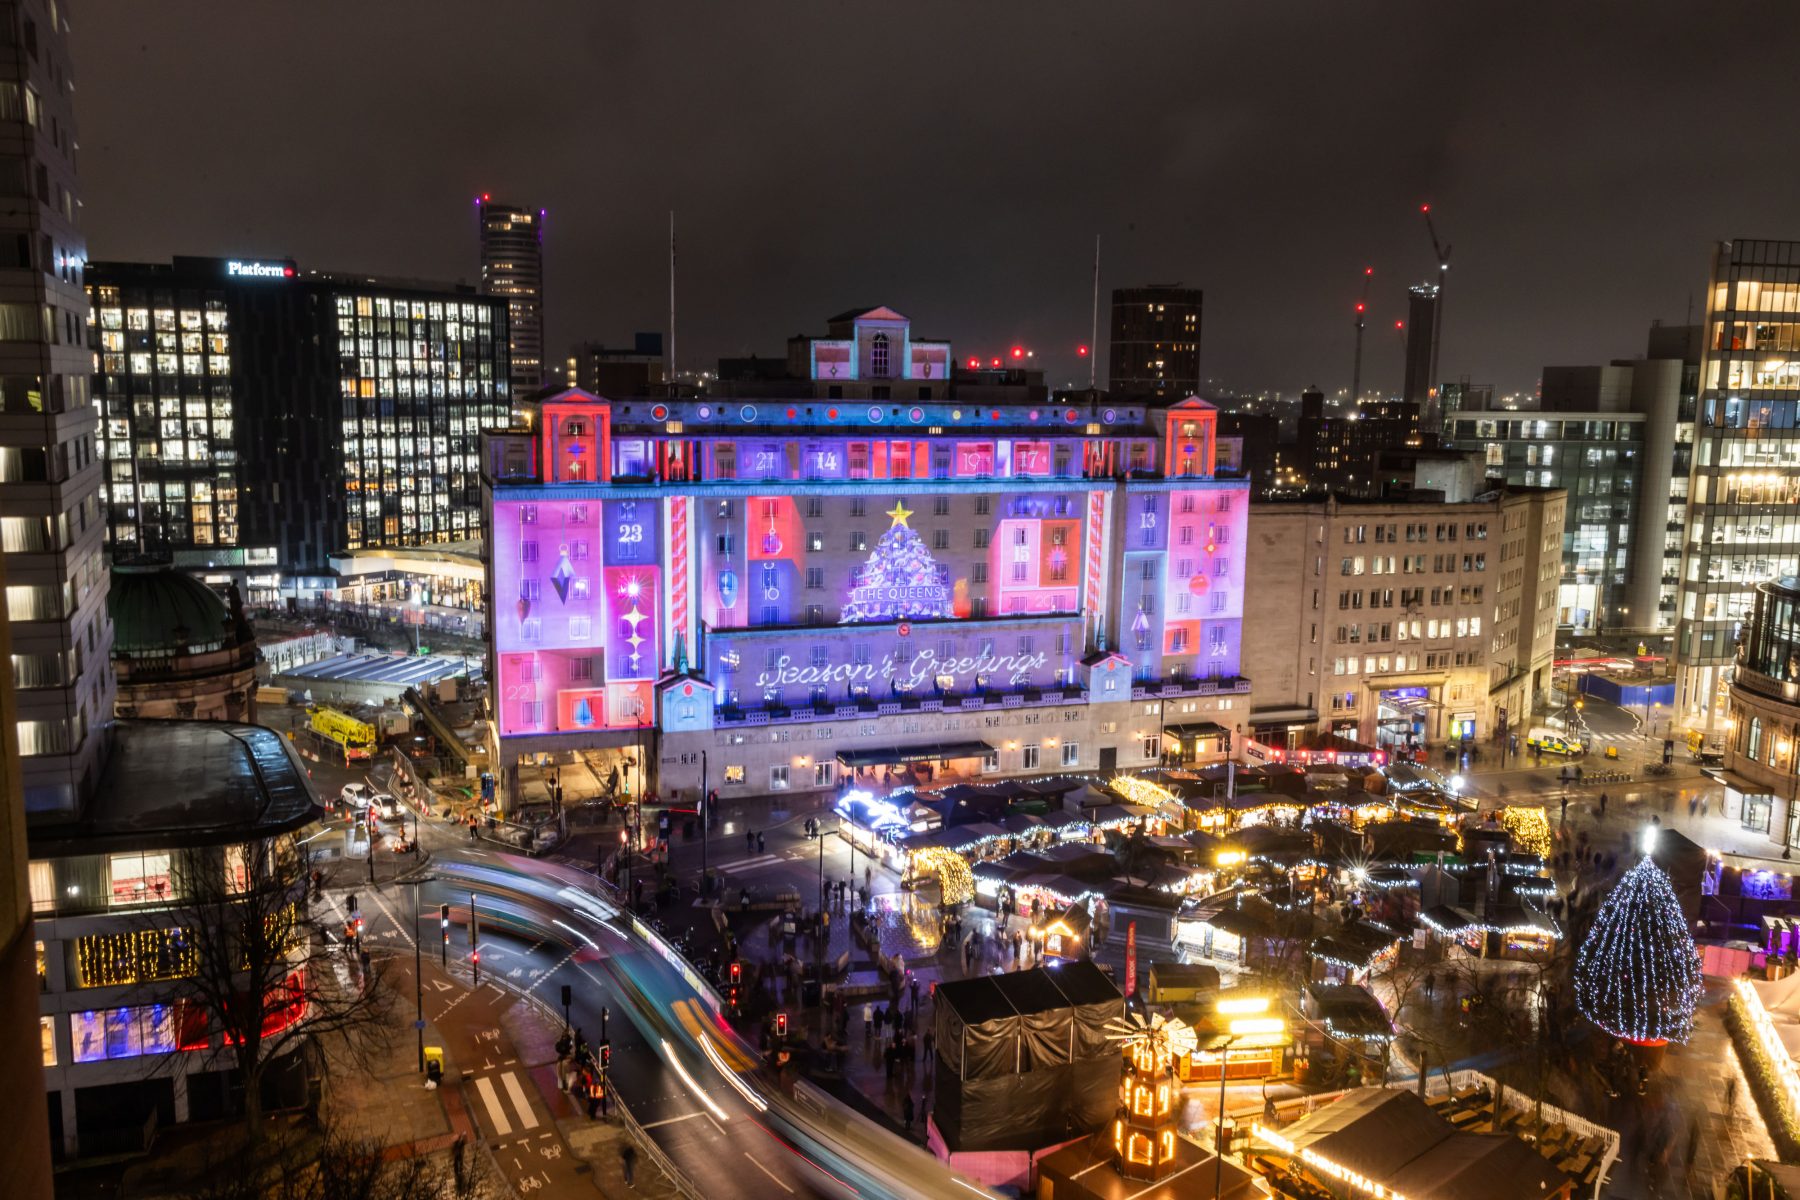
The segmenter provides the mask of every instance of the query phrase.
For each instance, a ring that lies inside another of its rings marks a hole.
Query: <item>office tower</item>
[[[0,310],[0,519],[7,565],[7,606],[12,628],[14,678],[19,687],[17,728],[26,808],[33,813],[72,811],[97,774],[114,700],[110,670],[97,414],[89,399],[91,360],[85,345],[87,306],[81,282],[86,246],[76,227],[74,135],[66,21],[48,5],[26,4],[7,7],[0,28],[15,41],[0,57],[11,71],[0,88],[0,167],[14,199],[0,214]]]
[[[516,400],[531,397],[543,384],[544,351],[542,238],[545,210],[534,211],[492,201],[485,192],[477,201],[480,222],[481,290],[486,294],[505,297],[509,306],[512,397]]]
[[[913,339],[907,317],[881,307],[833,318],[828,337],[796,339],[788,356],[807,370],[784,386],[765,378],[748,394],[615,402],[574,391],[528,405],[529,424],[484,438],[484,495],[495,691],[493,758],[508,797],[521,756],[650,743],[651,788],[687,798],[705,782],[724,798],[890,785],[907,780],[1060,770],[1112,770],[1160,762],[1163,728],[1232,720],[1232,697],[1248,689],[1238,670],[1248,481],[1217,473],[1216,410],[1197,398],[1154,407],[1115,399],[1078,407],[1004,390],[974,371],[943,383],[950,344]]]
[[[0,183],[9,199],[0,209],[0,544],[4,552],[5,624],[10,630],[10,676],[0,690],[0,877],[6,880],[0,914],[0,1084],[14,1100],[14,1118],[0,1144],[0,1173],[9,1195],[47,1199],[51,1194],[49,1130],[39,1104],[45,1050],[33,1028],[38,982],[24,867],[27,815],[72,813],[100,773],[113,712],[95,413],[90,403],[82,270],[87,251],[77,225],[75,130],[67,9],[39,0],[23,0],[0,9]]]
[[[1428,431],[1437,429],[1435,407],[1437,383],[1431,379],[1437,335],[1439,288],[1436,284],[1421,284],[1410,287],[1409,294],[1402,400],[1417,406]]]
[[[1108,389],[1114,397],[1179,399],[1199,393],[1201,324],[1203,291],[1175,284],[1112,290]]]
[[[1678,415],[1683,369],[1679,359],[1618,360],[1606,366],[1544,367],[1537,410],[1447,411],[1444,433],[1457,448],[1481,453],[1489,476],[1513,485],[1565,488],[1569,495],[1558,603],[1560,624],[1579,633],[1625,628],[1647,631],[1667,627],[1660,604],[1664,559],[1672,469],[1678,455]]]
[[[566,386],[605,397],[647,396],[662,388],[665,378],[665,365],[662,333],[638,332],[631,347],[608,347],[598,342],[584,342],[573,348],[568,359]]]
[[[1677,705],[1679,716],[1690,728],[1712,731],[1722,725],[1727,705],[1723,684],[1732,661],[1739,632],[1751,614],[1758,584],[1800,575],[1800,524],[1793,516],[1800,501],[1800,432],[1795,417],[1800,373],[1800,241],[1737,240],[1717,245],[1707,294],[1695,440],[1676,623]]]
[[[252,604],[278,601],[296,572],[322,572],[333,553],[470,540],[479,529],[478,434],[508,422],[507,302],[464,287],[301,271],[288,260],[179,258],[168,264],[93,263],[88,267],[97,406],[102,410],[109,546],[117,557],[145,556],[238,578]]]

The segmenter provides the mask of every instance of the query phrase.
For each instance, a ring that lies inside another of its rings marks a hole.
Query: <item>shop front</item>
[[[1432,736],[1431,728],[1433,712],[1441,707],[1433,696],[1437,685],[1410,685],[1383,690],[1377,693],[1376,745],[1393,753],[1412,753],[1424,748]]]

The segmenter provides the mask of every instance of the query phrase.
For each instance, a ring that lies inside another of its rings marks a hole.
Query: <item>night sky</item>
[[[777,3],[723,4],[565,2],[127,5],[89,0],[72,17],[85,224],[92,258],[163,261],[176,254],[292,255],[304,267],[475,281],[475,193],[547,208],[548,359],[579,338],[628,343],[632,331],[667,326],[667,210],[679,220],[678,359],[688,369],[726,355],[783,353],[783,340],[850,306],[887,302],[965,355],[1033,346],[1057,385],[1086,376],[1073,351],[1088,339],[1092,237],[1102,237],[1102,287],[1178,281],[1207,290],[1203,356],[1213,388],[1241,391],[1349,385],[1353,306],[1365,265],[1376,268],[1364,380],[1397,391],[1405,287],[1435,269],[1418,205],[1429,200],[1454,253],[1442,374],[1529,390],[1541,367],[1640,354],[1649,322],[1698,312],[1714,239],[1800,236],[1800,164],[1788,116],[1800,11],[1789,5],[1236,4]]]

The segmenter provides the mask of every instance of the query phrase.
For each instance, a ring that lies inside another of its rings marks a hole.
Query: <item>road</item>
[[[468,963],[468,912],[473,891],[483,980],[525,991],[561,1016],[561,985],[572,987],[570,1021],[596,1042],[603,1026],[612,1046],[610,1076],[617,1094],[660,1149],[708,1197],[934,1197],[990,1194],[949,1171],[930,1154],[871,1124],[796,1104],[763,1066],[760,1055],[715,1014],[710,989],[650,932],[596,892],[591,876],[570,867],[459,846],[439,852],[427,868],[420,899],[430,915],[440,903],[452,905],[450,961]],[[425,947],[442,951],[434,930],[428,929]]]

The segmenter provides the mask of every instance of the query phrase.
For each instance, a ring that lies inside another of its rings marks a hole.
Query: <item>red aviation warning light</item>
[[[1011,350],[1011,357],[1015,359],[1022,359],[1025,353],[1023,348],[1019,346],[1014,346]]]
[[[1079,357],[1087,357],[1089,353],[1089,347],[1084,344],[1079,346],[1077,352]]]
[[[968,365],[969,369],[974,370],[980,367],[980,359],[972,356],[968,361]]]

